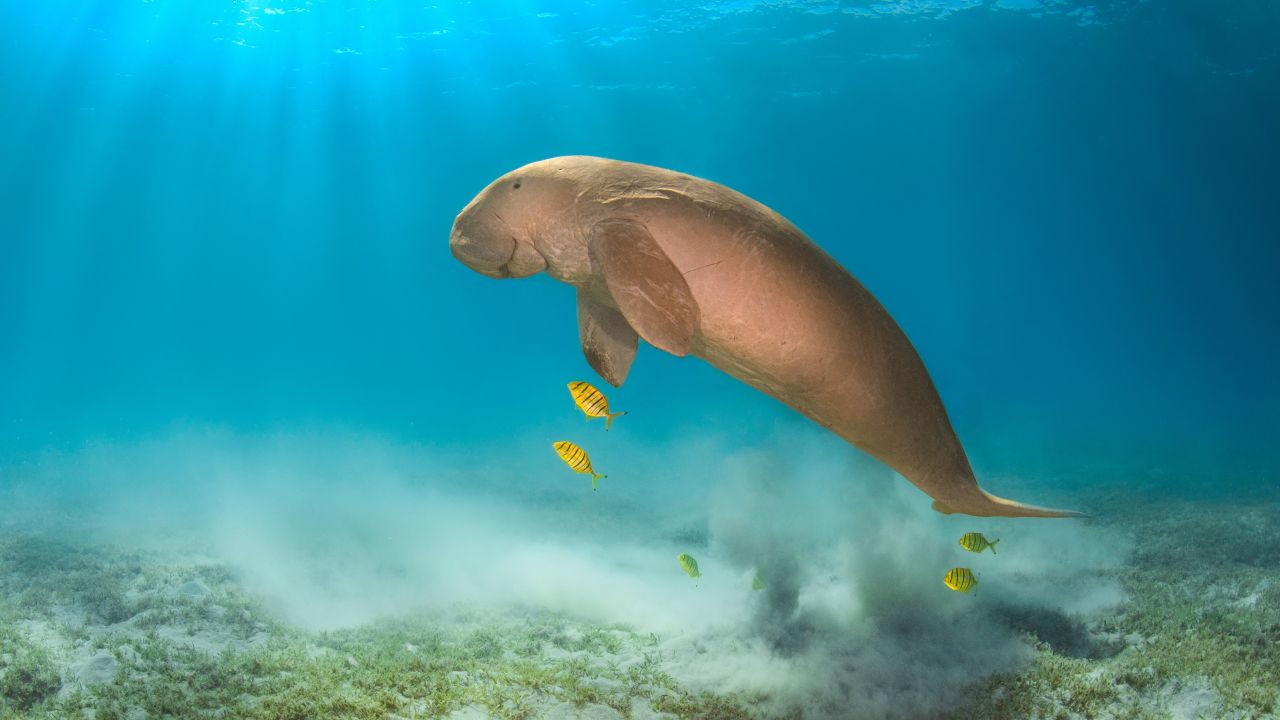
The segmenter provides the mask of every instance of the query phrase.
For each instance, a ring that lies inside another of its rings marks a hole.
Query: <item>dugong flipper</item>
[[[523,277],[542,271],[577,288],[580,337],[588,363],[611,385],[623,384],[636,353],[638,338],[677,356],[692,354],[790,406],[896,470],[930,496],[939,512],[989,516],[1068,517],[1080,513],[1027,506],[981,491],[927,371],[911,343],[878,301],[850,274],[783,217],[763,205],[721,185],[660,168],[591,157],[551,158],[519,168],[493,182],[466,206],[455,221],[449,242],[454,256],[477,272],[496,278]]]
[[[578,290],[578,303],[579,334],[587,361],[606,381],[616,387],[622,386],[637,351],[638,336],[619,310],[594,300],[588,293]]]

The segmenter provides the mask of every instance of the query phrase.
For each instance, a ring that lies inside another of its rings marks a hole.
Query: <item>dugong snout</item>
[[[450,239],[450,249],[453,256],[469,268],[487,276],[497,278],[511,277],[509,265],[515,254],[518,243],[515,238],[499,239],[491,237],[479,240],[461,233],[455,230]]]
[[[450,250],[454,257],[473,270],[493,278],[523,278],[543,271],[546,267],[546,260],[529,242],[521,240],[501,223],[481,223],[476,221],[474,214],[464,211],[455,221],[450,238]]]

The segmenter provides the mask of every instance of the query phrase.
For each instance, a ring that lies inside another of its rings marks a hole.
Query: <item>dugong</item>
[[[789,406],[889,466],[934,499],[936,511],[981,516],[1068,517],[1080,513],[1024,505],[981,490],[922,359],[889,313],[852,275],[780,214],[733,190],[713,182],[661,168],[589,156],[566,156],[535,162],[501,176],[482,191],[457,215],[450,237],[451,254],[468,267],[493,278],[520,278],[543,272],[576,288],[580,339],[587,361],[610,385],[621,386],[635,356],[639,339],[676,356],[693,355]]]

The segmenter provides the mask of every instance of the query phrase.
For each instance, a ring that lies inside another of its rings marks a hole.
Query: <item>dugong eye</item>
[[[513,189],[519,189],[521,186],[521,181],[515,181],[513,185]]]

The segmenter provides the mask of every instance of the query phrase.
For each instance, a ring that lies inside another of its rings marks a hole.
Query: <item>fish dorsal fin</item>
[[[638,335],[619,311],[595,300],[579,288],[578,295],[578,318],[579,332],[584,354],[591,367],[612,386],[619,387],[624,382],[637,351]]]
[[[686,356],[699,319],[699,311],[685,278],[643,225],[633,220],[613,219],[599,222],[593,227],[589,245],[589,253],[593,269],[602,277],[613,300],[631,327],[650,344],[676,356]]]

